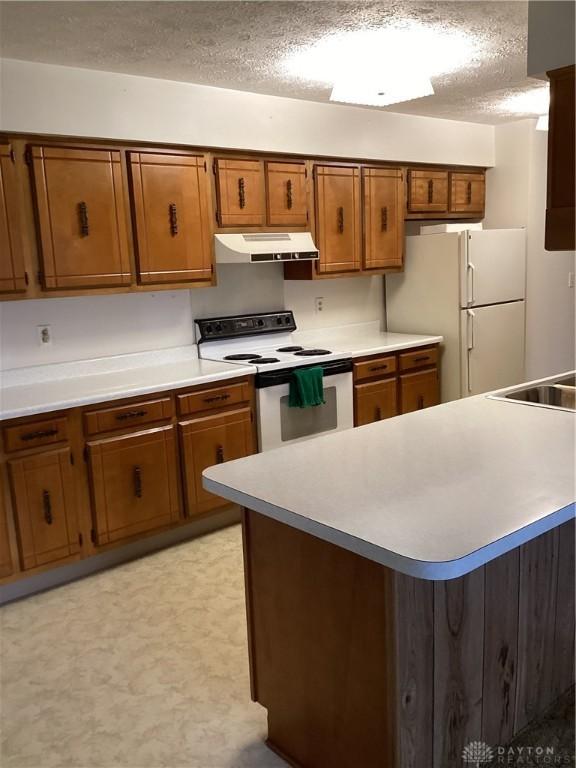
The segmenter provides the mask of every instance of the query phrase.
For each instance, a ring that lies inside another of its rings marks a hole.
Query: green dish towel
[[[317,406],[325,403],[323,385],[323,369],[319,366],[314,367],[297,369],[293,372],[290,382],[289,397],[289,407],[296,407],[303,408]]]

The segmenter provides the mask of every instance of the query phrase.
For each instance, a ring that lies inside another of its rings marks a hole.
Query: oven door
[[[268,450],[311,438],[324,433],[346,429],[353,427],[353,380],[350,361],[339,361],[324,365],[324,397],[326,402],[322,405],[305,408],[292,408],[288,405],[290,372],[283,372],[275,378],[279,383],[272,383],[272,374],[266,381],[267,373],[257,377],[258,430],[260,451]]]

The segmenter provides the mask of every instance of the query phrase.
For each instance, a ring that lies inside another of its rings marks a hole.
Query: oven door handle
[[[303,368],[322,367],[324,378],[339,374],[352,373],[353,365],[351,359],[341,360],[305,366],[298,366],[294,368],[258,373],[255,379],[255,386],[257,389],[288,384],[290,381],[294,370]]]

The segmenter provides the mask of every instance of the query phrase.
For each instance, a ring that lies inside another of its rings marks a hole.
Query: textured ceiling
[[[328,35],[361,29],[372,30],[395,24],[416,21],[442,30],[469,33],[477,47],[467,67],[432,79],[435,95],[383,108],[390,111],[492,123],[515,119],[529,114],[511,114],[500,106],[506,98],[538,85],[526,77],[527,3],[518,0],[487,2],[426,2],[403,0],[384,2],[237,2],[2,2],[0,6],[0,51],[4,57],[162,78],[316,101],[329,101],[331,87],[324,83],[305,81],[287,73],[283,64],[286,57]]]

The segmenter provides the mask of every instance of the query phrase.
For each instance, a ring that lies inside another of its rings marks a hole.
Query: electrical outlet
[[[569,272],[568,279],[568,287],[570,288],[574,288],[575,286],[575,273],[573,272]]]
[[[315,312],[318,313],[322,312],[324,308],[324,297],[316,297],[314,301],[315,301]]]
[[[51,345],[52,341],[51,326],[49,325],[38,325],[37,328],[38,341],[40,346],[44,346]]]

